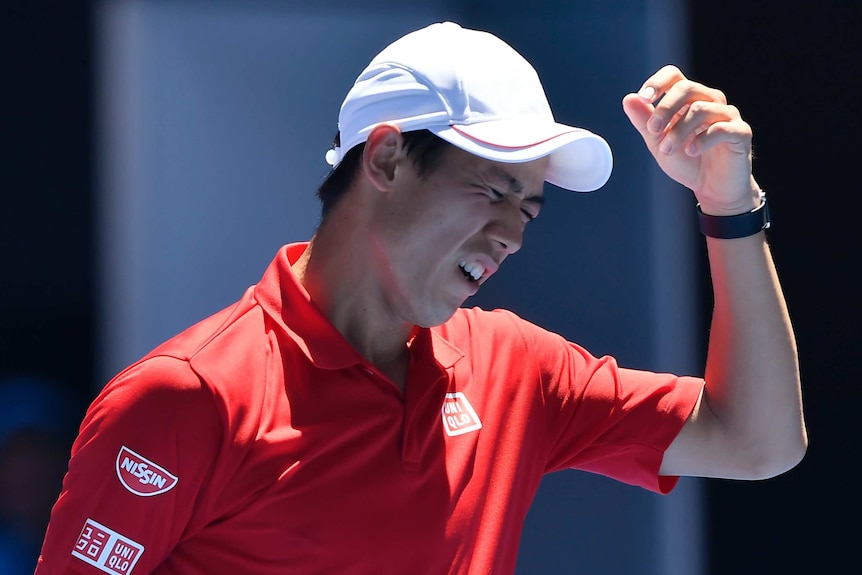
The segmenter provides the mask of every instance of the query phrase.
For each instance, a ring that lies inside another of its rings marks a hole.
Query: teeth
[[[481,278],[484,274],[485,270],[484,266],[477,262],[472,262],[468,263],[463,261],[458,264],[466,273],[470,275],[473,280],[477,280]]]

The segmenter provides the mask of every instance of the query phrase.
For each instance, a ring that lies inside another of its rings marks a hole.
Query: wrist
[[[703,213],[712,216],[733,216],[747,213],[756,208],[761,204],[762,189],[751,174],[748,183],[741,185],[739,191],[731,193],[728,188],[723,188],[719,191],[706,189],[699,192],[695,191],[695,196]],[[735,198],[728,203],[728,197]]]
[[[706,213],[699,202],[697,205],[698,220],[701,233],[706,236],[723,239],[732,239],[746,237],[760,232],[770,227],[771,219],[765,193],[758,189],[758,201],[756,206],[749,211],[731,215],[717,215]]]

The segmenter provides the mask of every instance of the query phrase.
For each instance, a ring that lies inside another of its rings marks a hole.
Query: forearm
[[[706,368],[705,406],[715,414],[723,433],[732,444],[746,473],[756,477],[768,477],[782,472],[797,464],[806,450],[807,440],[803,420],[800,381],[795,341],[788,313],[764,232],[752,236],[729,240],[706,238],[713,284],[714,308]]]

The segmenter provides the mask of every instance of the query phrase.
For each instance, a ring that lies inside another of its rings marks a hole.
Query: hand
[[[725,95],[720,91],[689,80],[674,66],[665,66],[645,81],[638,93],[626,95],[623,101],[624,111],[643,139],[659,165],[668,176],[693,191],[704,212],[713,215],[732,215],[746,212],[759,205],[758,186],[751,174],[751,152],[752,132],[750,126],[743,121],[737,108],[728,104]]]

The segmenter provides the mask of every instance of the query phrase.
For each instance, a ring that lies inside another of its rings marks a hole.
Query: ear
[[[403,139],[399,127],[388,124],[382,124],[375,127],[367,138],[362,158],[362,169],[367,179],[378,189],[382,191],[389,189],[394,181],[397,165],[404,155],[403,146]]]

